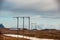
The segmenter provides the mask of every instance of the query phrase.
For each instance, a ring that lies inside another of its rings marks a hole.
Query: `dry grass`
[[[40,38],[44,38],[55,39],[60,39],[60,31],[53,30],[49,31],[51,30],[47,31],[40,30],[34,31],[26,31],[25,29],[24,34],[24,35],[34,37]],[[19,33],[20,35],[20,32]],[[22,35],[22,34],[21,33],[21,35]]]
[[[40,38],[44,38],[55,39],[59,39],[60,40],[60,30],[34,30],[36,31],[30,30],[24,30],[24,34],[23,35],[23,30],[18,30],[18,34],[27,36]],[[0,32],[4,33],[9,34],[17,34],[17,31],[15,30],[4,29]]]

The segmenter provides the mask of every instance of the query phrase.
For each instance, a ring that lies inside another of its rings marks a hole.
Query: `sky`
[[[60,3],[59,3],[60,1],[59,0],[3,0],[3,2],[1,3],[1,1],[0,1],[0,23],[4,24],[5,27],[7,28],[15,28],[16,27],[16,18],[12,18],[12,17],[21,17],[21,16],[27,16],[27,17],[30,16],[31,17],[31,23],[36,23],[36,25],[39,25],[43,30],[44,28],[49,28],[49,29],[60,29],[60,12],[59,11],[60,11],[60,8],[59,8],[60,6],[59,5]],[[28,26],[28,19],[27,18],[25,19],[25,25],[28,28],[27,26]],[[22,19],[21,18],[19,23],[20,25],[19,25],[21,27],[22,26]],[[2,5],[1,4],[2,4]],[[13,25],[12,24],[13,24]],[[40,29],[40,28],[39,29]]]

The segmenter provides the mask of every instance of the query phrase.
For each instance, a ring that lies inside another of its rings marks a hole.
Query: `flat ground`
[[[1,33],[4,34],[12,34],[23,35],[32,37],[43,38],[53,39],[57,39],[60,40],[60,30],[24,30],[24,33],[23,30],[18,30],[18,32],[17,34],[17,30],[13,30],[5,29],[1,29]],[[13,40],[17,38],[6,37],[9,38],[11,38],[11,40],[13,39]],[[22,40],[26,40],[28,39],[24,39]],[[1,35],[4,37],[6,36]],[[21,37],[21,39],[22,39],[22,38]]]

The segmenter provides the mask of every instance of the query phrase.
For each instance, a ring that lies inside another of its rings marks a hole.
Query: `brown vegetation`
[[[40,38],[44,38],[55,39],[60,39],[60,30],[54,30],[50,29],[52,30],[24,30],[24,33],[23,30],[18,30],[18,34],[28,36]],[[17,34],[17,30],[13,30],[5,29],[1,29],[1,33],[8,34]]]

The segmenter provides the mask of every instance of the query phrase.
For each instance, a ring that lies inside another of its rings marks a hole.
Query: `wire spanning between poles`
[[[12,17],[17,19],[16,23],[17,21],[17,40],[18,40],[19,28],[19,17]]]
[[[25,23],[24,25],[25,21],[25,18],[28,18],[29,20],[28,24],[29,22],[29,31],[30,29],[30,17],[14,17],[12,18],[17,18],[17,34],[19,34],[19,29],[18,31],[19,27],[19,18],[23,18],[23,39],[24,37],[24,31]],[[17,35],[17,37],[18,37],[18,36]],[[17,40],[18,40],[18,39],[17,38]]]

